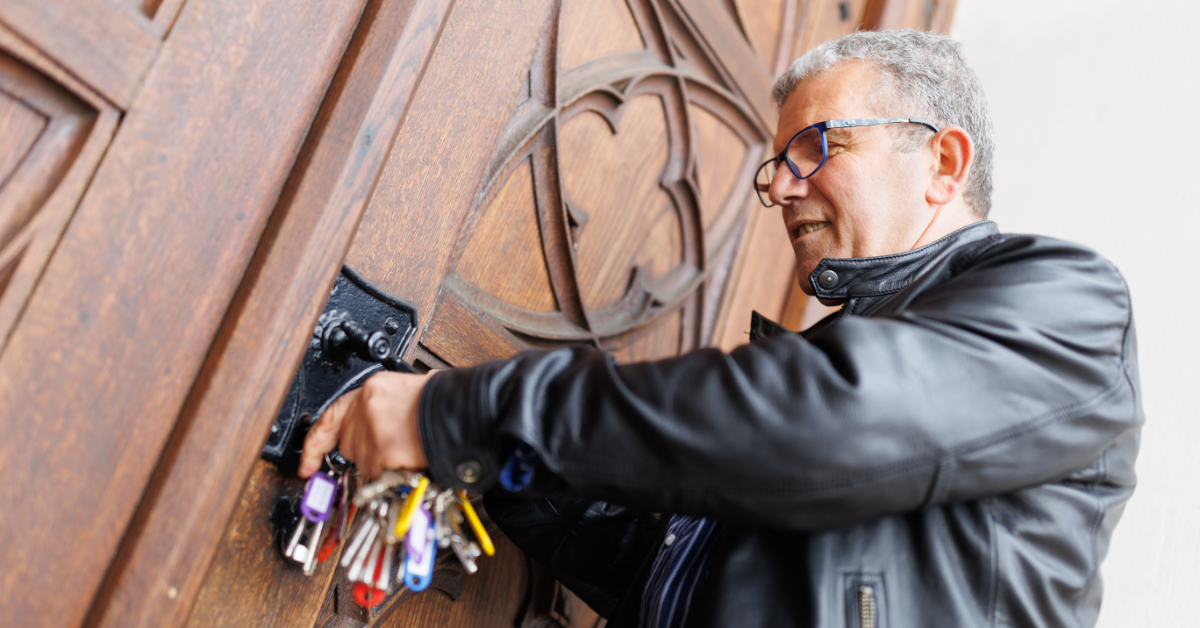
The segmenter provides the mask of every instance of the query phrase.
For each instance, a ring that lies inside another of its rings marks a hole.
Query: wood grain
[[[361,22],[296,168],[184,411],[107,585],[90,618],[93,626],[181,625],[194,599],[200,599],[190,625],[222,625],[233,618],[289,626],[312,621],[318,606],[288,603],[301,598],[320,602],[323,585],[313,595],[311,583],[293,573],[274,552],[264,552],[260,540],[276,493],[290,485],[294,490],[300,480],[277,478],[258,464],[239,501],[237,488],[243,485],[292,377],[361,213],[440,31],[450,0],[418,0],[372,7]],[[263,589],[246,583],[259,583],[278,596],[274,604],[262,603]],[[224,530],[226,536],[212,571],[204,575]],[[255,542],[239,541],[249,530],[258,535]],[[176,596],[163,595],[174,586]]]
[[[955,6],[955,0],[871,0],[864,16],[864,28],[873,30],[904,29],[930,30],[944,33],[948,31]]]
[[[301,570],[285,565],[277,547],[275,531],[268,521],[278,495],[288,492],[298,499],[300,492],[296,478],[283,476],[269,463],[258,460],[243,491],[239,509],[256,513],[256,517],[234,518],[220,539],[212,569],[205,581],[205,586],[193,594],[195,605],[189,600],[177,603],[183,613],[173,612],[162,601],[148,606],[145,619],[126,613],[108,613],[106,624],[125,627],[123,620],[138,620],[139,625],[154,626],[181,625],[184,616],[189,626],[257,626],[263,628],[287,628],[313,625],[337,568],[335,559],[319,564],[315,573],[307,578]],[[163,591],[138,592],[161,600],[171,600],[170,587],[179,587],[172,579]],[[263,570],[263,564],[280,568]],[[191,616],[185,615],[191,607]]]
[[[587,310],[598,311],[616,304],[626,295],[635,268],[642,268],[641,280],[652,283],[683,263],[683,232],[670,197],[658,182],[664,177],[669,155],[668,127],[662,99],[652,94],[629,99],[620,113],[618,134],[602,115],[584,112],[566,122],[559,133],[561,173],[565,195],[590,218],[578,231],[575,240],[578,281],[584,306]]]
[[[499,300],[537,312],[549,313],[558,310],[540,235],[532,164],[529,158],[520,162],[500,188],[491,205],[484,213],[457,267],[458,273],[465,279]]]
[[[602,57],[627,52],[641,52],[645,46],[635,21],[625,0],[589,0],[585,2],[565,2],[562,6],[560,22],[560,46],[559,65],[565,71]]]
[[[447,364],[458,367],[475,365],[492,359],[512,357],[522,349],[520,341],[503,331],[481,321],[479,313],[471,311],[460,299],[456,292],[448,290],[443,293],[430,317],[430,323],[421,338],[421,344]]]
[[[506,5],[502,11],[486,0],[459,0],[422,84],[409,111],[405,129],[394,146],[345,263],[386,292],[404,297],[425,317],[432,310],[440,282],[455,251],[454,244],[511,112],[525,88],[529,65],[550,11],[551,0],[534,0]]]
[[[9,336],[41,274],[44,265],[58,241],[115,130],[120,115],[105,99],[69,76],[49,59],[0,24],[0,87],[10,102],[36,117],[33,128],[17,119],[12,132],[27,134],[37,127],[37,136],[23,151],[13,145],[7,172],[0,178],[0,354],[5,348]]]
[[[797,0],[735,0],[734,4],[745,30],[746,38],[754,48],[766,68],[774,68],[779,42],[786,40],[782,36],[789,20],[789,11],[793,11]]]
[[[427,365],[468,364],[528,348],[583,341],[609,349],[625,361],[669,356],[702,344],[738,345],[751,306],[790,323],[807,313],[793,286],[791,255],[774,211],[757,209],[747,183],[775,127],[769,82],[794,52],[886,15],[912,16],[914,2],[854,0],[847,19],[827,0],[635,0],[598,2],[449,0],[9,0],[0,9],[0,73],[3,86],[28,85],[79,123],[51,160],[35,160],[57,113],[41,128],[13,104],[0,111],[0,143],[25,156],[0,165],[0,201],[36,163],[48,163],[33,212],[0,202],[0,293],[0,331],[15,321],[7,345],[0,344],[0,403],[5,471],[21,480],[0,488],[5,623],[108,626],[251,625],[593,625],[598,621],[508,545],[465,585],[457,602],[440,592],[401,596],[374,618],[353,610],[329,564],[309,580],[288,568],[271,548],[267,514],[277,494],[297,488],[256,456],[343,257],[382,289],[417,303],[425,335],[409,351]],[[940,0],[923,19],[947,27],[954,1]]]
[[[1,87],[0,89],[0,116],[0,187],[2,187],[14,169],[24,158],[46,126],[47,120],[45,116],[14,97]],[[7,65],[4,59],[0,56],[0,66]],[[0,245],[5,239],[0,235]]]
[[[733,22],[721,17],[724,12],[718,0],[678,0],[695,29],[715,53],[730,82],[743,96],[757,115],[761,123],[773,134],[777,117],[777,113],[770,99],[772,79],[766,66],[749,43],[742,36]]]
[[[158,53],[160,38],[144,14],[128,6],[100,0],[6,0],[0,6],[0,21],[69,70],[121,109],[128,108],[146,72]]]
[[[139,96],[139,106],[125,118],[0,359],[0,403],[6,438],[0,449],[7,470],[24,481],[5,485],[0,494],[7,506],[0,518],[0,531],[10,540],[0,551],[5,571],[0,603],[20,623],[79,626],[110,563],[259,238],[357,16],[356,8],[339,3],[209,0],[188,4]]]

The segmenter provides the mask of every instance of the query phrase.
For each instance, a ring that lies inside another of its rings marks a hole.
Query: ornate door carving
[[[620,361],[657,359],[706,345],[732,346],[744,341],[751,307],[796,325],[804,303],[788,292],[794,284],[792,253],[774,212],[760,210],[749,186],[753,172],[770,148],[775,114],[768,97],[772,77],[805,47],[862,25],[869,2],[756,3],[715,0],[531,0],[497,7],[483,0],[457,0],[368,202],[345,263],[374,285],[417,306],[421,331],[405,357],[421,369],[469,365],[531,349],[583,342],[613,352]],[[223,624],[235,617],[261,625],[416,626],[435,621],[474,626],[594,625],[598,617],[502,539],[499,553],[466,581],[450,562],[442,567],[429,594],[401,593],[371,614],[349,604],[348,585],[327,565],[305,582],[262,547],[270,541],[262,513],[285,480],[259,462],[189,621],[196,626]],[[243,587],[245,581],[281,583],[275,588]]]
[[[534,626],[596,625],[596,616],[505,541],[470,579],[444,563],[430,593],[398,595],[372,615],[358,610],[330,562],[306,579],[275,555],[267,520],[276,495],[299,484],[256,458],[343,260],[377,287],[416,305],[421,331],[404,358],[422,367],[466,365],[532,348],[587,342],[627,361],[665,357],[706,345],[729,348],[743,342],[751,308],[796,326],[805,303],[794,288],[790,247],[774,213],[758,208],[748,184],[773,135],[770,79],[809,46],[857,28],[947,28],[954,0],[7,0],[0,4],[0,400],[6,482],[0,524],[5,581],[0,606],[9,623],[86,626]]]
[[[709,344],[750,212],[746,188],[770,135],[767,124],[719,73],[717,60],[686,24],[679,6],[619,1],[571,3],[553,9],[515,105],[489,163],[480,190],[457,231],[447,270],[420,341],[419,359],[433,365],[464,365],[534,347],[584,342],[613,352],[622,360],[655,359]]]

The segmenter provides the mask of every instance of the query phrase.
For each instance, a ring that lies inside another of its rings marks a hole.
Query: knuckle
[[[367,379],[362,385],[362,389],[364,397],[374,397],[380,394],[386,386],[384,378],[381,377],[377,374]]]
[[[369,419],[376,421],[385,419],[388,411],[388,400],[382,396],[377,395],[364,400],[364,406]]]

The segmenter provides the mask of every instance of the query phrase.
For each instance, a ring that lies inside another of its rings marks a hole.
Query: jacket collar
[[[980,221],[959,229],[928,245],[903,253],[863,258],[823,259],[808,277],[818,298],[828,300],[844,300],[852,298],[886,295],[904,289],[919,275],[918,271],[929,262],[951,248],[999,233],[998,225],[991,221]]]

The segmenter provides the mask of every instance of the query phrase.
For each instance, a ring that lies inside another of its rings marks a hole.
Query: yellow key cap
[[[482,550],[489,556],[493,556],[495,552],[495,548],[491,539],[470,502],[466,497],[465,491],[459,491],[458,494],[460,505],[466,517],[480,544]]]
[[[418,486],[410,492],[396,520],[396,524],[394,530],[394,534],[397,539],[404,538],[409,528],[415,512],[422,501],[425,493],[429,484],[429,479],[423,476],[419,481]]]

